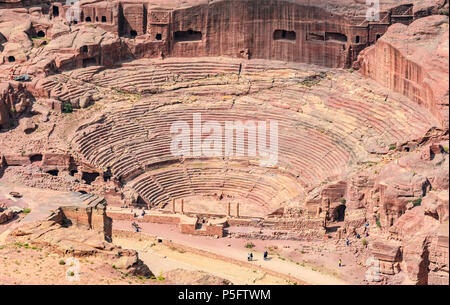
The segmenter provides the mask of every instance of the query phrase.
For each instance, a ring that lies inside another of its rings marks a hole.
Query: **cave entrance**
[[[87,22],[91,22],[91,20],[92,22],[91,17],[86,17],[85,20]]]
[[[55,6],[53,6],[52,11],[52,15],[55,17],[59,16],[59,7]]]
[[[84,180],[86,184],[90,185],[93,181],[97,180],[96,179],[99,175],[99,173],[94,173],[82,172],[82,180]]]
[[[195,31],[191,29],[187,31],[176,31],[174,34],[174,41],[177,42],[184,42],[201,41],[202,39],[202,33],[199,31]]]
[[[30,157],[30,161],[33,163],[42,161],[43,156],[41,155],[43,154],[37,154],[35,155],[34,155]]]
[[[360,43],[360,36],[356,36],[355,41],[356,43]]]
[[[83,68],[86,67],[93,66],[97,65],[97,62],[95,58],[85,58],[87,59],[83,59]]]
[[[101,22],[105,23],[106,21],[107,23],[107,19],[106,16],[102,16],[101,18]]]
[[[295,31],[279,30],[275,30],[273,34],[273,39],[276,40],[282,40],[295,41],[296,39],[296,33]]]
[[[376,36],[376,41],[378,41],[381,37],[380,33],[379,35],[378,33]]]
[[[135,30],[131,30],[130,32],[130,36],[133,38],[137,36],[137,32]]]
[[[78,173],[78,170],[71,170],[70,173],[71,176],[73,176]]]
[[[345,220],[345,214],[346,206],[344,205],[340,205],[335,208],[335,209],[333,217],[335,221],[339,221],[340,222]]]
[[[162,40],[162,34],[161,35],[160,33],[156,34],[156,38],[155,36],[156,40]]]
[[[45,37],[45,32],[41,30],[39,32],[38,30],[37,37],[41,38]]]
[[[45,172],[53,176],[58,176],[59,172],[59,170],[48,170],[50,171]]]
[[[13,56],[9,56],[8,58],[8,62],[15,62],[15,57]]]

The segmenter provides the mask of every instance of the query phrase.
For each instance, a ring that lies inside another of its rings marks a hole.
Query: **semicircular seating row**
[[[212,191],[206,187],[209,182],[216,186],[221,184],[220,175],[211,176],[217,169],[217,165],[210,167],[187,167],[182,170],[173,166],[181,160],[171,154],[170,147],[171,138],[170,127],[175,121],[185,121],[190,124],[192,133],[192,113],[201,113],[203,122],[212,120],[220,122],[223,127],[225,121],[250,120],[257,121],[277,120],[279,127],[279,145],[276,171],[289,179],[297,188],[297,192],[285,194],[279,198],[293,198],[301,193],[303,189],[316,186],[327,179],[337,179],[346,173],[350,166],[367,156],[367,147],[374,143],[382,147],[420,137],[436,123],[433,117],[418,105],[406,100],[387,99],[383,96],[373,93],[371,88],[360,84],[356,76],[346,76],[330,87],[318,85],[311,90],[299,84],[282,88],[262,91],[253,95],[241,97],[232,102],[206,100],[195,103],[168,102],[162,94],[155,100],[143,100],[140,104],[129,105],[104,117],[103,122],[80,127],[74,140],[77,150],[88,162],[102,170],[110,168],[116,178],[131,185],[150,203],[159,204],[171,198],[180,198],[189,194]],[[260,203],[269,202],[275,206],[283,200],[271,195],[280,192],[280,188],[271,189],[269,185],[278,185],[273,182],[253,183],[257,181],[266,181],[250,170],[237,173],[224,165],[221,169],[227,171],[231,187],[227,185],[226,192],[234,193]],[[245,158],[233,157],[225,160],[239,160],[248,162],[242,169],[255,168],[258,164],[257,158]],[[190,170],[204,172],[200,183],[192,184],[192,177],[188,174]],[[247,136],[244,145],[255,144]],[[244,185],[242,177],[251,184]],[[256,189],[249,193],[250,185]]]

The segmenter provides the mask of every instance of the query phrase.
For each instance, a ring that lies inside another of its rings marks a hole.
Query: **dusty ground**
[[[82,258],[78,259],[79,263],[79,281],[73,280],[75,275],[65,275],[72,270],[67,257],[62,257],[52,253],[49,249],[32,247],[27,244],[10,244],[0,245],[0,283],[5,284],[50,284],[54,285],[77,284],[119,284],[123,285],[132,284],[158,284],[165,283],[165,279],[161,278],[149,279],[129,275],[125,274],[118,270],[114,269],[112,265],[108,263],[103,259],[95,257]]]
[[[170,270],[179,264],[185,268],[198,268],[229,280],[237,284],[251,284],[255,277],[247,277],[247,268],[238,268],[230,266],[229,260],[245,262],[250,251],[254,254],[254,273],[262,268],[296,278],[298,283],[317,284],[360,284],[364,278],[365,268],[357,263],[361,260],[354,256],[355,247],[351,246],[347,248],[342,240],[338,243],[331,241],[325,243],[320,241],[307,242],[307,241],[249,240],[230,238],[213,239],[208,237],[190,236],[179,233],[176,226],[143,223],[141,232],[146,235],[159,237],[164,240],[169,240],[178,244],[220,255],[220,259],[211,260],[204,257],[198,257],[188,251],[181,253],[172,249],[158,250],[148,247],[148,243],[114,238],[115,241],[129,248],[137,250],[144,261],[148,260],[150,269],[156,272]],[[131,224],[126,221],[114,221],[114,229],[132,230]],[[262,254],[265,250],[269,250],[269,260],[263,261]],[[343,262],[343,267],[338,267],[339,257]],[[255,246],[251,249],[245,247],[249,243]],[[269,283],[266,277],[261,283]],[[271,284],[281,284],[278,280]],[[354,243],[361,242],[355,239]],[[153,269],[151,265],[154,260]]]

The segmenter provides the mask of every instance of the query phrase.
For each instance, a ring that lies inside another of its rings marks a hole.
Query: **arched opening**
[[[89,17],[89,16],[85,18],[86,23],[87,22],[91,22],[91,20],[92,22],[91,17]]]
[[[135,37],[137,36],[137,32],[134,30],[130,30],[130,36],[134,38]]]
[[[88,46],[82,46],[82,51],[81,49],[82,53],[86,53],[84,54],[88,53]]]
[[[346,206],[344,205],[340,205],[335,209],[333,217],[335,221],[339,221],[340,222],[345,220],[345,214]]]
[[[13,56],[8,56],[8,62],[15,62],[15,57]]]
[[[101,22],[103,22],[103,23],[107,22],[106,16],[102,16],[101,18]]]
[[[58,176],[59,172],[59,170],[48,170],[50,171],[45,172],[53,176]]]
[[[162,40],[162,34],[161,35],[160,33],[156,34],[156,38],[155,36],[156,40]]]
[[[355,41],[356,43],[360,43],[360,36],[356,36]]]
[[[55,17],[59,16],[59,7],[55,6],[53,6],[52,11],[52,15]]]
[[[30,157],[30,161],[33,163],[42,161],[43,156],[41,155],[43,154],[37,154],[35,155],[34,155]]]
[[[92,173],[82,172],[82,180],[84,180],[86,184],[90,184],[89,185],[94,181],[96,180],[96,179],[99,175],[99,173]]]
[[[37,37],[41,38],[45,37],[45,32],[44,32],[41,30],[37,32]]]
[[[97,23],[99,20],[97,15],[95,19]]]

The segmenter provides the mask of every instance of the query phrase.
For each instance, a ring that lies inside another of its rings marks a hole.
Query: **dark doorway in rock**
[[[177,42],[182,42],[201,41],[202,39],[202,33],[199,31],[195,31],[191,29],[187,31],[176,31],[174,34],[174,41]]]
[[[273,35],[273,39],[276,40],[284,40],[295,41],[296,39],[296,33],[295,31],[279,30],[275,30]]]
[[[15,57],[13,56],[9,56],[8,58],[8,62],[15,62]]]
[[[34,162],[38,162],[42,161],[43,156],[41,155],[43,154],[37,154],[35,155],[34,155],[30,157],[30,160],[33,164]]]
[[[58,170],[50,170],[45,173],[47,173],[53,176],[58,176],[59,172]]]
[[[161,35],[160,33],[156,34],[156,38],[155,36],[156,40],[162,40],[162,34]]]
[[[381,38],[381,35],[379,34],[377,34],[376,37],[376,41],[380,40],[378,39]]]
[[[85,20],[87,22],[91,22],[91,20],[92,22],[91,17],[86,17]]]
[[[345,214],[346,206],[344,205],[340,205],[335,209],[335,213],[334,217],[336,221],[344,221],[345,219]]]
[[[109,166],[107,169],[108,170],[104,172],[103,175],[104,182],[110,181],[110,180],[112,176],[111,170]]]
[[[82,51],[81,49],[82,53],[86,53],[84,54],[88,53],[88,46],[82,46]]]
[[[41,30],[37,32],[37,37],[41,38],[45,37],[45,32]]]
[[[101,18],[101,22],[105,23],[106,21],[107,23],[107,19],[106,16],[102,16]]]
[[[97,173],[92,173],[82,172],[82,180],[84,180],[86,184],[90,184],[89,185],[94,181],[96,180],[96,178],[100,175]]]
[[[130,36],[133,38],[137,36],[137,32],[135,30],[131,30],[130,32]]]
[[[59,7],[55,6],[53,6],[52,11],[52,15],[55,17],[59,16]]]
[[[360,43],[360,36],[356,36],[355,41],[356,43]]]
[[[85,58],[87,59],[83,59],[83,67],[86,67],[93,66],[97,65],[97,62],[95,58]]]
[[[71,176],[74,176],[77,172],[78,174],[78,170],[71,170],[70,173]]]

